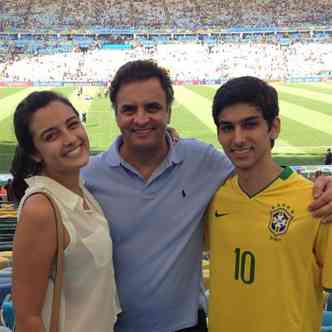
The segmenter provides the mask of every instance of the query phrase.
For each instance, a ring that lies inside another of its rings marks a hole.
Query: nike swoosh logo
[[[228,215],[230,213],[218,213],[218,211],[215,211],[215,217],[218,217],[216,218],[221,217]]]

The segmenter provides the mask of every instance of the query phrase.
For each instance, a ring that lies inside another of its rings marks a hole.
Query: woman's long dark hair
[[[34,175],[40,174],[42,167],[42,162],[38,162],[31,157],[36,151],[33,141],[32,134],[30,130],[30,123],[33,114],[41,108],[45,107],[52,102],[59,101],[73,109],[73,110],[78,116],[78,112],[67,98],[59,94],[52,91],[40,91],[38,92],[34,92],[30,94],[21,101],[16,108],[13,121],[17,144],[10,171],[13,176],[12,189],[17,203],[21,200],[27,188],[27,185],[24,179]]]

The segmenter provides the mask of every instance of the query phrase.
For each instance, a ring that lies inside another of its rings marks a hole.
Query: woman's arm
[[[56,251],[56,232],[54,212],[47,198],[41,194],[34,194],[27,199],[22,209],[19,222],[16,229],[13,252],[13,286],[12,291],[16,317],[16,332],[44,332],[45,330],[41,317],[42,309],[48,285],[48,279],[53,261]]]

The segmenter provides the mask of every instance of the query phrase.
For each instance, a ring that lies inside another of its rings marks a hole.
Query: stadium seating
[[[17,220],[16,217],[16,211],[12,203],[4,202],[0,202],[0,268],[10,265],[12,244],[15,232]]]
[[[126,0],[119,2],[112,0],[97,0],[92,2],[87,0],[58,1],[44,0],[9,0],[0,5],[0,32],[7,32],[0,35],[0,81],[11,82],[108,81],[118,66],[129,60],[137,58],[152,58],[169,67],[175,81],[182,81],[227,79],[238,75],[255,75],[268,80],[286,80],[291,77],[319,75],[331,71],[332,66],[331,47],[332,34],[330,29],[326,29],[332,22],[332,8],[327,1],[320,1],[318,6],[314,0],[293,0],[289,1],[253,0],[239,2],[235,0],[184,0]],[[81,51],[87,52],[86,56],[82,57]],[[32,70],[37,65],[40,71]],[[285,26],[287,31],[281,31]]]
[[[321,332],[332,332],[332,311],[325,311],[323,312],[323,316],[322,323]]]
[[[10,293],[8,293],[3,300],[1,306],[1,321],[2,325],[6,327],[11,330],[13,330],[15,326],[15,317],[12,299]]]
[[[79,31],[84,32],[91,31],[96,28],[113,27],[127,28],[134,27],[140,30],[149,31],[162,30],[160,31],[188,30],[197,31],[203,28],[215,29],[222,28],[293,26],[301,27],[315,25],[330,25],[332,18],[332,9],[328,1],[320,1],[318,6],[314,0],[273,1],[269,0],[256,1],[252,0],[243,1],[229,0],[222,1],[216,0],[204,0],[200,1],[190,0],[133,0],[126,0],[118,2],[110,0],[96,0],[92,2],[87,0],[58,1],[46,0],[23,0],[19,1],[9,0],[0,5],[0,31],[10,32],[21,31],[39,32],[48,31]]]
[[[326,309],[327,310],[332,312],[332,294],[330,293],[328,297],[328,299]]]
[[[220,41],[216,44],[188,42],[165,43],[165,39],[161,44],[154,45],[152,40],[142,42],[144,45],[115,44],[101,43],[106,48],[90,50],[85,54],[74,52],[61,54],[45,55],[39,54],[33,57],[29,56],[22,59],[0,64],[0,81],[10,82],[14,81],[37,82],[82,81],[91,82],[102,81],[107,82],[112,77],[119,66],[130,60],[141,58],[152,58],[169,69],[173,80],[181,82],[198,80],[202,83],[210,81],[224,80],[232,77],[244,75],[252,75],[269,80],[286,80],[290,77],[300,77],[320,75],[325,72],[331,71],[332,65],[332,44],[322,42],[294,42],[290,45],[284,47],[272,42],[226,42]],[[150,48],[147,43],[153,43]],[[37,66],[40,70],[36,71]]]
[[[0,303],[1,305],[3,301],[7,295],[8,294],[11,292],[11,279],[12,271],[11,267],[10,267],[0,270]]]

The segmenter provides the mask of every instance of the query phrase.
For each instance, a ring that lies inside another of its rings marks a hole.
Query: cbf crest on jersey
[[[287,233],[290,223],[293,218],[294,214],[294,212],[290,207],[285,204],[278,204],[277,206],[273,206],[271,212],[271,216],[270,221],[268,225],[268,227],[273,236],[274,239],[279,239],[280,236],[286,233]]]

